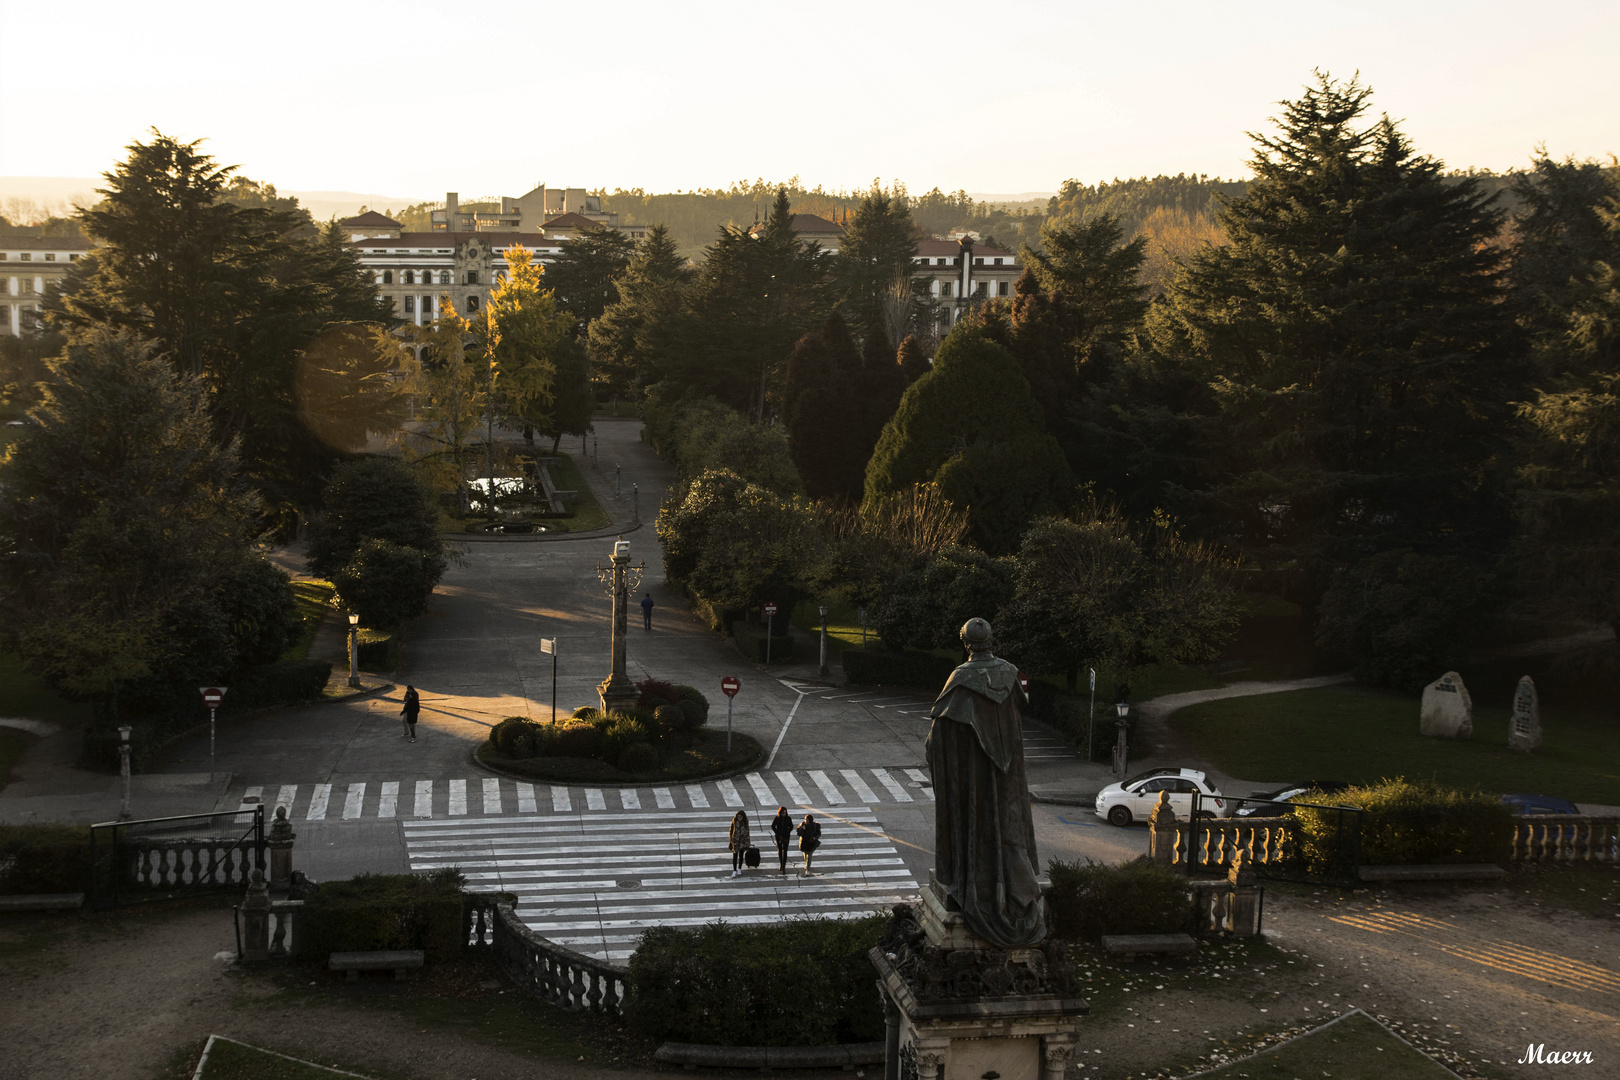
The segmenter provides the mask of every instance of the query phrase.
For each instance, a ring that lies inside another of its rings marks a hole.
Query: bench
[[[65,893],[61,894],[30,894],[7,896],[0,896],[0,911],[32,912],[77,910],[83,906],[85,899],[85,893]]]
[[[335,952],[330,955],[329,970],[345,972],[347,981],[356,981],[361,971],[392,971],[396,980],[403,979],[405,968],[422,968],[425,959],[424,950],[384,950],[380,951]]]
[[[1409,865],[1362,866],[1359,871],[1360,880],[1371,882],[1432,882],[1494,880],[1502,878],[1506,872],[1495,864],[1418,864]]]
[[[1170,934],[1118,935],[1103,935],[1101,941],[1105,953],[1120,956],[1127,961],[1133,960],[1137,955],[1194,953],[1197,947],[1196,940],[1187,933]]]

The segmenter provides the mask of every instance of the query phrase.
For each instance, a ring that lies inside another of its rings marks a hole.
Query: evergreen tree
[[[591,323],[588,338],[594,380],[604,393],[617,397],[629,396],[633,388],[646,388],[664,377],[686,304],[686,296],[693,274],[666,227],[655,224],[638,246],[615,286],[618,298]]]
[[[843,297],[856,326],[882,326],[885,321],[885,305],[896,297],[909,300],[919,231],[911,218],[904,195],[892,195],[875,186],[861,201],[845,226],[845,233],[837,258],[837,272]]]
[[[908,386],[926,374],[930,368],[930,360],[924,353],[921,346],[914,335],[907,335],[900,345],[897,355],[897,364],[901,371]]]
[[[576,318],[575,335],[583,335],[593,321],[618,300],[616,281],[625,274],[635,250],[635,242],[617,229],[606,227],[591,227],[564,241],[560,255],[546,270],[547,281],[561,306]]]

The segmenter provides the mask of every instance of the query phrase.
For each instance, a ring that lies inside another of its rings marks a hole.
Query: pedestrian
[[[733,871],[731,876],[735,878],[741,875],[747,850],[751,846],[750,827],[745,811],[739,810],[731,823],[729,835],[729,845],[732,853]]]
[[[777,814],[773,819],[770,827],[774,837],[778,853],[780,873],[785,874],[786,865],[790,841],[794,828],[791,818],[784,806],[779,806]]]
[[[403,737],[408,738],[410,742],[415,742],[415,728],[420,710],[420,697],[414,687],[408,684],[404,698],[404,704],[402,712],[404,727]]]
[[[648,592],[640,603],[643,612],[644,620],[644,629],[650,632],[652,613],[655,603]]]
[[[813,854],[820,844],[821,826],[814,818],[812,814],[807,813],[796,831],[799,837],[799,847],[804,856],[804,868],[801,876],[809,876],[811,872],[811,863]]]

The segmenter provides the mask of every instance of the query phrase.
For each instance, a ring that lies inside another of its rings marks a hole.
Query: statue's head
[[[964,646],[972,655],[989,650],[993,644],[993,633],[990,624],[982,618],[971,618],[961,627],[960,636]]]

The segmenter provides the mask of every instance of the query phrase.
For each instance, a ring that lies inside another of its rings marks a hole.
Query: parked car
[[[1351,785],[1338,781],[1310,781],[1288,785],[1269,792],[1256,792],[1238,805],[1235,814],[1240,817],[1259,816],[1265,817],[1291,814],[1295,808],[1290,804],[1295,800],[1307,803],[1325,801],[1308,797],[1312,794],[1332,795],[1347,789]]]
[[[1164,768],[1147,771],[1121,782],[1108,785],[1096,796],[1095,813],[1116,826],[1124,827],[1134,820],[1148,820],[1161,792],[1168,792],[1170,805],[1183,819],[1191,814],[1192,795],[1196,792],[1202,795],[1200,815],[1222,818],[1230,815],[1230,804],[1202,771],[1182,768]]]
[[[1502,796],[1502,800],[1515,814],[1523,816],[1561,814],[1578,814],[1579,810],[1572,801],[1558,797],[1523,794],[1508,794]]]

